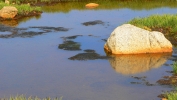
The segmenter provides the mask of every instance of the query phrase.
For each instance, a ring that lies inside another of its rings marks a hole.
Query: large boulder
[[[169,40],[166,39],[162,33],[155,31],[148,31],[137,27],[129,24],[124,24],[124,25],[117,27],[111,34],[104,46],[105,51],[109,53],[116,54],[131,54],[148,53],[159,53],[168,52],[172,52],[172,45]]]
[[[11,19],[15,17],[17,15],[18,11],[16,8],[17,7],[9,6],[4,6],[0,11],[0,17],[4,18],[5,19]]]

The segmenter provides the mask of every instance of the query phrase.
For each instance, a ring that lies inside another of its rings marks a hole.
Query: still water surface
[[[30,37],[0,38],[0,97],[8,97],[12,95],[23,94],[27,96],[37,96],[42,98],[47,97],[59,97],[63,96],[63,100],[160,100],[157,96],[163,92],[172,89],[164,86],[157,85],[156,81],[165,75],[171,75],[165,71],[172,71],[171,67],[167,65],[174,63],[173,60],[167,59],[170,55],[131,56],[125,56],[115,57],[112,61],[103,59],[82,61],[74,60],[69,60],[68,58],[79,53],[83,53],[83,50],[88,49],[94,50],[101,55],[106,55],[103,48],[105,42],[101,39],[107,39],[112,31],[118,26],[136,17],[145,17],[154,14],[176,14],[177,8],[160,7],[162,8],[158,8],[147,10],[133,10],[129,8],[117,9],[102,9],[96,10],[92,9],[76,10],[72,10],[66,13],[61,12],[49,13],[45,12],[38,18],[32,18],[26,21],[22,21],[15,27],[20,28],[28,28],[34,26],[62,27],[70,29],[67,31],[52,31],[45,34]],[[58,45],[63,43],[64,39],[60,37],[74,36],[75,35],[82,35],[73,40],[81,44],[81,51],[70,51],[59,49]],[[155,86],[147,86],[142,82],[131,77],[133,76],[142,77],[147,76],[146,80]],[[105,23],[89,26],[84,26],[82,23],[96,20],[100,20]],[[131,82],[137,82],[141,82],[141,84],[131,84]],[[34,29],[32,31],[38,31],[40,30]],[[150,62],[151,59],[155,62]],[[134,62],[134,66],[133,64],[129,62]],[[7,32],[1,33],[6,34]]]

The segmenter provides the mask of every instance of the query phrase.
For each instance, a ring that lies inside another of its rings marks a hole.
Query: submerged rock
[[[68,31],[69,29],[68,28],[60,27],[55,27],[41,26],[34,26],[29,28],[36,28],[46,31],[52,31],[50,30],[59,31]]]
[[[111,34],[104,46],[104,48],[108,53],[117,54],[130,54],[147,53],[159,53],[168,52],[172,52],[172,45],[169,40],[167,40],[161,32],[151,31],[153,32],[145,30],[129,24],[124,24],[124,25],[117,27]]]
[[[95,53],[95,50],[89,49],[87,49],[83,51],[86,51],[84,52],[91,53]]]
[[[75,39],[79,36],[83,36],[81,35],[74,35],[74,36],[62,37],[60,38],[69,39]]]
[[[11,19],[15,17],[17,15],[18,11],[16,7],[10,6],[4,6],[0,11],[0,17],[1,17],[5,19]]]
[[[58,48],[60,49],[67,50],[81,50],[80,47],[80,43],[78,43],[73,41],[67,40],[69,41],[64,41],[64,43],[63,44],[59,44]]]
[[[84,50],[85,53],[80,53],[76,55],[69,58],[67,59],[74,60],[89,60],[102,59],[107,59],[111,57],[106,56],[102,56],[96,53],[95,50],[89,49]]]
[[[169,76],[164,76],[163,79],[160,79],[156,82],[161,85],[166,85],[177,86],[177,75],[173,74],[175,75]]]
[[[74,60],[89,60],[102,59],[106,59],[110,58],[106,56],[101,56],[98,54],[94,52],[90,52],[92,53],[80,53],[72,57],[71,57],[67,59]]]
[[[92,21],[81,23],[86,26],[99,24],[103,24],[105,23],[100,20],[94,20],[96,21]]]

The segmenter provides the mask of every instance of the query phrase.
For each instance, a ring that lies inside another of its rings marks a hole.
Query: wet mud
[[[149,86],[162,86],[171,87],[172,88],[177,86],[177,74],[174,74],[173,71],[167,71],[165,72],[173,74],[170,76],[163,76],[162,79],[157,80],[155,84],[154,82],[153,84],[148,81],[146,76],[139,77],[135,76],[131,76],[134,80],[129,83],[134,84],[139,84]],[[163,92],[156,97],[163,98],[167,98],[166,93],[170,92],[174,92],[175,91],[176,93],[176,90],[173,90],[169,91],[161,91]]]
[[[2,33],[1,35],[0,33],[0,38],[9,38],[20,37],[24,37],[22,38],[27,37],[31,37],[39,35],[46,33],[60,31],[66,31],[70,30],[68,28],[60,27],[48,27],[44,26],[34,27],[36,26],[25,28],[18,28],[12,27],[1,25],[0,26],[0,32],[4,32],[5,34]],[[32,29],[35,28],[41,31],[35,32],[37,31],[30,31],[28,30]],[[9,33],[10,34],[6,34],[7,33],[5,32]]]
[[[172,86],[177,86],[177,74],[172,74],[172,76],[163,76],[161,80],[160,78],[157,82],[159,85],[163,85]]]
[[[134,76],[130,76],[134,79],[136,80],[129,83],[134,84],[140,84],[148,86],[154,86],[158,84],[153,84],[148,81],[146,76],[140,77]]]
[[[172,76],[163,76],[161,80],[160,78],[157,82],[158,85],[165,86],[173,88],[177,86],[177,74],[172,74]],[[162,91],[164,92],[160,94],[156,97],[163,98],[167,98],[167,93],[176,92],[177,92],[176,88],[175,90],[167,91]],[[173,73],[173,71],[166,71],[169,73]]]
[[[94,21],[90,21],[82,23],[83,25],[88,26],[95,25],[99,24],[104,25],[104,22],[100,20],[96,20]]]

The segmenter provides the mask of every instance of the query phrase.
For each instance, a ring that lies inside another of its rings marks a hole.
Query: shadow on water
[[[157,68],[164,64],[168,59],[169,58],[171,57],[171,53],[161,53],[157,54],[141,54],[135,55],[137,54],[131,55],[111,55],[112,57],[112,59],[109,59],[110,64],[115,71],[124,75],[130,75],[144,72],[148,71],[153,68]]]

